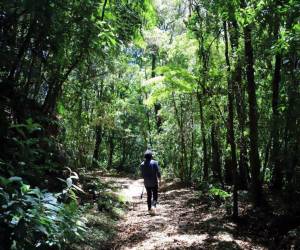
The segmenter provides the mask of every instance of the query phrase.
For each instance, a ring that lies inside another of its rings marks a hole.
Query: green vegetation
[[[105,192],[105,184],[86,180],[91,172],[136,174],[146,148],[152,148],[165,176],[172,179],[178,178],[187,186],[203,187],[211,184],[217,188],[210,189],[209,194],[227,201],[227,196],[232,194],[232,214],[235,219],[239,217],[239,200],[241,190],[249,191],[250,201],[254,208],[267,207],[272,214],[270,195],[283,198],[286,209],[281,213],[299,217],[300,175],[300,122],[299,19],[300,3],[295,0],[183,0],[73,0],[21,0],[1,0],[0,7],[0,193],[0,234],[5,240],[4,249],[21,249],[30,246],[66,248],[71,239],[81,239],[85,227],[80,219],[79,200],[91,202],[87,196]],[[96,201],[98,211],[119,213],[125,204],[109,194]],[[97,217],[94,223],[101,227]]]
[[[72,244],[72,249],[81,249],[85,248],[98,249],[110,249],[110,244],[116,235],[116,228],[118,220],[124,215],[124,212],[127,208],[126,200],[122,195],[116,194],[117,187],[111,183],[106,182],[104,183],[96,178],[91,179],[93,180],[86,181],[85,187],[93,187],[93,191],[96,195],[95,199],[91,199],[84,201],[85,205],[83,207],[83,214],[86,221],[86,227],[87,229],[84,235],[84,241],[82,241],[78,244]]]
[[[76,239],[83,239],[84,232],[86,232],[85,221],[81,216],[76,202],[73,198],[69,203],[63,203],[60,201],[64,196],[69,194],[71,190],[67,188],[61,193],[54,194],[49,192],[43,191],[38,188],[32,188],[28,185],[24,184],[20,177],[11,177],[8,179],[1,177],[0,182],[0,202],[1,210],[0,219],[1,245],[10,249],[43,249],[53,247],[61,248],[69,244]]]

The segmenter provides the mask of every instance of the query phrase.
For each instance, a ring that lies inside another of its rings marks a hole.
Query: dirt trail
[[[156,215],[152,216],[147,213],[146,198],[146,193],[141,201],[140,197],[143,186],[142,180],[134,180],[126,178],[110,178],[110,180],[115,181],[121,189],[121,193],[130,201],[130,208],[118,225],[118,234],[113,244],[113,249],[123,249],[121,250],[134,249],[138,250],[147,249],[268,249],[255,241],[255,236],[251,237],[251,234],[245,229],[238,228],[237,225],[226,218],[224,209],[210,207],[204,202],[198,200],[194,191],[189,189],[175,187],[171,185],[168,187],[162,187],[159,197],[159,202]]]

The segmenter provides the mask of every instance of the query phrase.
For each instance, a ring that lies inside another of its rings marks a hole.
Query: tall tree
[[[272,120],[271,137],[272,141],[271,162],[271,167],[273,170],[273,188],[280,190],[282,187],[283,181],[283,177],[282,166],[280,161],[279,128],[279,109],[278,111],[279,103],[279,95],[281,76],[281,65],[282,57],[280,52],[276,52],[274,70],[272,82]],[[279,37],[280,23],[280,17],[276,10],[279,6],[279,1],[275,1],[274,12],[274,29],[273,33],[274,41],[275,43]]]
[[[230,146],[230,161],[231,167],[230,169],[232,173],[233,179],[234,190],[233,191],[233,199],[234,203],[233,210],[233,215],[234,217],[238,217],[238,199],[237,194],[238,196],[237,189],[237,167],[236,152],[236,148],[234,130],[234,112],[233,108],[234,94],[233,80],[230,74],[231,72],[229,56],[229,53],[228,38],[227,23],[225,20],[223,23],[224,32],[225,46],[225,55],[228,75],[227,77],[228,107],[228,119],[227,136],[228,142]]]
[[[260,176],[260,161],[258,149],[258,120],[257,111],[256,90],[256,86],[254,76],[254,62],[252,40],[252,29],[251,24],[246,24],[243,29],[244,37],[244,47],[246,68],[247,84],[248,99],[249,107],[249,119],[250,141],[250,157],[251,179],[251,189],[253,197],[253,201],[256,206],[260,206],[262,201],[262,186]],[[243,7],[245,7],[245,2],[243,2]]]

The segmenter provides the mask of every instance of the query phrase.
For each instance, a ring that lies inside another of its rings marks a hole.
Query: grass
[[[116,235],[116,228],[118,220],[123,216],[126,209],[126,201],[125,196],[117,194],[116,190],[112,183],[103,183],[98,179],[93,179],[93,185],[95,193],[96,191],[100,195],[94,200],[87,201],[83,206],[84,216],[88,222],[86,224],[88,229],[85,235],[84,239],[81,243],[76,245],[72,245],[70,249],[78,250],[81,249],[87,250],[110,249],[109,244]]]

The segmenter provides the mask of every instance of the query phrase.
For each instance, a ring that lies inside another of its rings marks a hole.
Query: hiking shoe
[[[154,209],[151,209],[149,210],[148,211],[151,216],[153,216],[155,215],[155,210]]]
[[[158,201],[153,200],[152,202],[152,206],[155,208],[156,208],[157,202]]]

